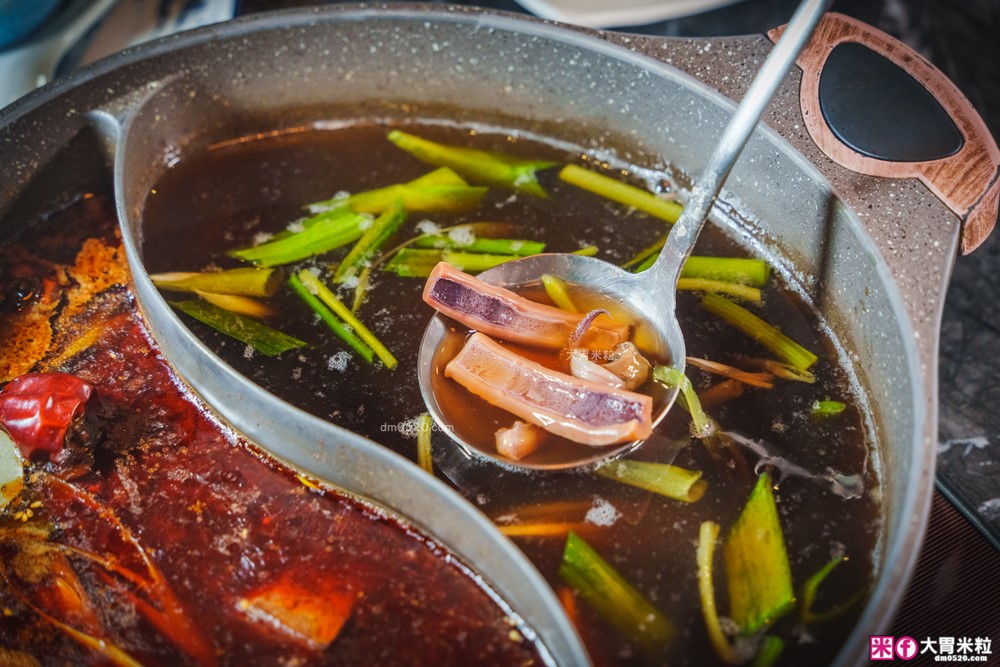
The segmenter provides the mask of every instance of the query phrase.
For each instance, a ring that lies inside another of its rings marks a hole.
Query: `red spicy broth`
[[[24,297],[0,303],[2,384],[29,368],[72,374],[93,385],[97,403],[86,407],[103,434],[90,453],[90,465],[72,470],[41,461],[29,465],[25,488],[0,514],[0,664],[105,664],[110,658],[80,637],[81,632],[145,665],[544,664],[538,646],[469,569],[439,545],[382,510],[304,479],[254,449],[221,423],[178,381],[150,339],[127,287],[128,275],[110,199],[89,195],[50,215],[18,240],[0,245],[0,294]],[[151,621],[166,609],[173,610],[164,625]]]
[[[757,455],[745,449],[715,451],[689,438],[684,414],[672,412],[654,437],[629,457],[666,462],[701,472],[708,485],[704,498],[689,504],[664,498],[588,473],[562,474],[520,473],[466,457],[443,433],[434,432],[432,446],[435,473],[447,480],[503,528],[539,524],[572,527],[672,622],[676,635],[665,654],[652,659],[572,593],[558,574],[566,532],[514,538],[556,590],[573,602],[573,617],[596,663],[603,665],[673,664],[702,665],[718,662],[706,634],[695,576],[695,546],[701,521],[720,523],[724,539],[755,484]],[[825,611],[853,597],[845,611],[819,624],[804,624],[798,608],[780,619],[770,631],[786,641],[779,665],[820,664],[831,661],[859,616],[873,579],[873,555],[880,535],[880,509],[864,405],[851,372],[844,367],[812,308],[776,276],[765,287],[759,315],[820,356],[814,384],[777,380],[773,389],[745,388],[741,397],[709,411],[725,428],[766,443],[768,450],[820,475],[828,468],[861,476],[869,493],[848,501],[814,480],[790,476],[778,479],[775,492],[796,591],[837,553],[847,556],[822,585],[814,607]],[[225,251],[251,245],[258,234],[279,232],[301,217],[303,204],[329,198],[339,191],[358,192],[416,178],[432,169],[387,142],[388,125],[366,123],[330,130],[308,130],[186,155],[160,180],[144,211],[144,257],[151,272],[237,267]],[[310,344],[277,358],[267,358],[197,322],[185,320],[227,363],[281,398],[368,437],[411,459],[416,459],[415,420],[424,411],[416,376],[417,347],[431,311],[420,299],[424,281],[377,271],[358,315],[400,360],[396,370],[372,367],[351,356],[299,301],[286,294],[270,301],[279,314],[268,322]],[[427,218],[439,227],[486,220],[518,224],[516,237],[547,242],[546,251],[567,252],[593,243],[601,258],[621,264],[662,235],[665,223],[562,183],[552,169],[539,176],[550,197],[543,200],[491,187],[478,208],[468,214],[412,215],[389,245],[417,236],[419,223]],[[508,130],[414,122],[402,129],[436,141],[603,168],[582,150]],[[739,365],[739,358],[769,356],[756,343],[700,308],[700,296],[685,291],[678,296],[679,315],[690,355]],[[696,255],[745,256],[745,252],[723,233],[711,227],[701,237]],[[604,172],[652,188],[670,187],[665,172],[653,173],[618,165]],[[810,406],[831,397],[847,403],[846,410],[831,420],[813,419]],[[473,419],[493,409],[455,391],[451,401]],[[728,609],[721,556],[717,557],[715,583],[717,604],[722,614]],[[344,248],[297,265],[327,270],[348,251]],[[690,367],[688,374],[699,391],[720,379]]]

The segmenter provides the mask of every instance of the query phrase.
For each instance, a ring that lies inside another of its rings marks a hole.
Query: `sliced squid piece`
[[[566,345],[585,315],[566,311],[551,306],[530,301],[509,290],[487,284],[443,262],[436,265],[429,277],[423,293],[423,300],[440,312],[475,330],[503,340],[552,349],[560,349]],[[625,341],[628,336],[628,326],[605,316],[598,316],[578,344],[582,347],[607,349]]]
[[[570,372],[574,377],[592,382],[603,383],[616,388],[625,388],[625,381],[598,363],[590,360],[587,350],[577,348],[570,351]]]
[[[497,451],[501,455],[513,460],[518,461],[538,450],[539,448],[549,436],[548,432],[528,422],[517,420],[512,427],[499,429],[495,434]]]
[[[652,400],[650,396],[580,379],[552,370],[512,352],[482,333],[475,333],[470,337],[461,351],[446,366],[445,375],[488,402],[554,434],[582,444],[601,446],[648,438],[652,432]]]

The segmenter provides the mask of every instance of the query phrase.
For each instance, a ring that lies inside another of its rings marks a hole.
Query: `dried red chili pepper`
[[[0,392],[0,423],[4,426],[26,458],[30,459],[58,454],[64,446],[67,433],[75,419],[83,413],[84,406],[91,396],[93,389],[91,385],[72,375],[61,373],[29,373],[14,379]]]

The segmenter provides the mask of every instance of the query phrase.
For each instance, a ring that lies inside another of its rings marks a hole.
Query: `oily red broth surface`
[[[29,371],[70,373],[93,385],[96,398],[86,409],[101,431],[89,467],[72,471],[39,461],[29,467],[25,488],[0,514],[0,665],[112,665],[109,657],[81,639],[81,632],[145,665],[254,665],[543,664],[540,651],[472,572],[445,549],[379,509],[303,479],[262,454],[223,425],[178,380],[149,337],[128,287],[128,273],[110,198],[87,194],[51,213],[0,248],[0,383]],[[174,615],[160,626],[151,620],[169,607]],[[173,639],[163,627],[181,628]]]
[[[747,388],[741,397],[711,412],[724,428],[767,443],[770,452],[818,474],[830,469],[863,477],[868,493],[848,501],[817,482],[794,477],[780,478],[775,491],[796,590],[836,554],[848,556],[822,587],[815,606],[820,611],[859,594],[847,611],[822,624],[804,625],[797,610],[778,621],[772,632],[785,638],[782,665],[829,663],[859,615],[873,576],[873,556],[880,528],[877,482],[870,459],[863,406],[809,307],[774,277],[765,289],[761,316],[819,355],[815,384],[780,381],[770,390]],[[695,578],[695,547],[700,522],[711,519],[721,525],[723,538],[742,508],[755,481],[756,456],[744,450],[717,452],[687,438],[687,416],[675,410],[653,438],[631,456],[701,471],[709,486],[705,497],[692,505],[666,499],[590,474],[524,474],[465,457],[442,432],[432,435],[435,471],[501,525],[538,522],[569,523],[674,623],[677,633],[666,657],[671,664],[704,665],[717,660],[706,636]],[[431,170],[385,140],[386,125],[363,124],[342,129],[305,131],[187,155],[160,180],[144,212],[144,258],[151,273],[238,266],[224,251],[251,245],[258,233],[276,233],[303,216],[302,204],[329,198],[339,191],[357,192],[415,178]],[[378,271],[358,315],[400,359],[396,370],[368,366],[349,354],[298,300],[288,294],[272,301],[280,313],[269,323],[309,343],[308,347],[269,359],[195,321],[185,322],[225,360],[264,388],[312,413],[364,435],[411,459],[416,459],[415,420],[424,410],[416,378],[416,351],[431,310],[419,299],[424,281]],[[540,177],[551,196],[546,201],[493,188],[476,211],[462,215],[412,215],[393,243],[417,235],[416,225],[426,217],[442,227],[466,222],[489,221],[519,224],[517,237],[545,241],[550,252],[571,251],[588,244],[599,246],[599,257],[621,264],[664,233],[664,223],[561,183],[552,170]],[[740,356],[769,356],[759,345],[699,308],[700,296],[682,292],[678,305],[690,355],[739,365]],[[581,162],[581,153],[507,132],[418,123],[403,128],[433,140],[568,162]],[[579,600],[576,615],[584,639],[597,664],[646,664],[651,660]],[[521,537],[516,541],[558,591],[565,587],[557,573],[565,536]],[[725,235],[710,227],[702,236],[696,255],[743,255]],[[813,402],[833,398],[848,403],[846,411],[832,420],[814,420],[809,413]],[[451,398],[469,418],[492,414],[493,408],[451,387]],[[720,556],[714,585],[720,611],[728,609]],[[346,248],[298,265],[326,269],[346,253]],[[719,380],[693,368],[688,373],[699,390]]]

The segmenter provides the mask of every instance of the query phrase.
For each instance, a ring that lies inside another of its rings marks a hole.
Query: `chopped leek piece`
[[[599,250],[597,246],[591,245],[587,245],[571,252],[570,254],[572,254],[591,257],[596,255]]]
[[[449,235],[463,229],[459,236],[468,234],[484,241],[488,240],[488,235],[497,235],[508,234],[516,230],[516,226],[508,223],[480,222],[478,223],[468,223],[442,229],[438,232],[422,235],[412,238],[388,251],[375,261],[370,268],[373,269],[387,260],[386,271],[393,272],[402,277],[427,277],[436,264],[443,260],[443,249],[411,248],[426,238],[441,235]],[[526,241],[519,249],[523,253],[533,242]],[[356,290],[355,304],[360,303]],[[359,285],[359,290],[363,292],[364,288]]]
[[[406,185],[417,187],[451,185],[463,186],[468,184],[462,177],[453,170],[447,167],[440,167],[432,171],[406,183]]]
[[[469,232],[467,241],[460,240],[463,235],[447,234],[439,234],[417,237],[411,245],[416,248],[427,249],[452,249],[475,253],[527,256],[538,254],[544,251],[545,243],[527,240],[511,239],[480,238]]]
[[[576,533],[569,532],[558,575],[567,583],[597,612],[637,644],[652,653],[661,652],[669,642],[674,632],[670,621],[630,584],[606,561]]]
[[[666,239],[666,235],[664,235],[652,244],[641,250],[631,259],[623,264],[621,268],[644,267],[648,268],[645,263],[652,257],[654,261],[665,244]]]
[[[450,146],[428,140],[394,129],[386,137],[398,147],[424,162],[439,166],[446,166],[473,180],[501,187],[509,188],[535,196],[544,198],[548,195],[538,182],[535,172],[555,166],[557,162],[541,160],[528,160],[498,153],[464,147]]]
[[[841,603],[826,611],[816,613],[813,608],[818,589],[835,567],[847,560],[845,556],[837,556],[824,565],[821,569],[807,579],[802,588],[801,618],[804,624],[812,624],[826,621],[836,617],[847,611],[852,606],[861,599],[864,591],[860,590]]]
[[[360,212],[379,214],[385,211],[397,200],[401,200],[406,211],[412,213],[459,213],[469,211],[477,207],[488,190],[487,187],[446,185],[424,186],[397,185],[381,190],[351,196],[348,201],[351,209]]]
[[[373,363],[374,357],[374,351],[356,336],[349,326],[336,317],[319,299],[309,288],[305,286],[297,275],[293,274],[289,278],[289,285],[300,297],[323,321],[337,336],[368,363]]]
[[[376,266],[374,263],[364,267],[358,275],[358,281],[354,291],[354,295],[351,307],[351,313],[357,313],[367,294],[370,285],[372,269]]]
[[[418,417],[417,430],[417,461],[421,468],[433,475],[434,474],[431,447],[431,439],[433,427],[433,420],[430,414],[424,413]]]
[[[301,231],[249,248],[227,252],[229,256],[254,263],[260,266],[269,267],[291,263],[330,251],[353,242],[362,236],[362,223],[370,220],[369,216],[347,210],[324,214],[323,219]]]
[[[401,277],[415,277],[424,278],[428,277],[433,269],[442,259],[443,251],[437,250],[428,250],[408,248],[403,248],[396,253],[386,266],[385,270],[396,274]]]
[[[407,184],[397,184],[333,200],[342,202],[330,211],[355,211],[360,213],[381,214],[393,205],[397,200],[401,200],[406,211],[410,213],[460,213],[474,209],[489,189],[485,187],[462,185],[430,185],[418,186]],[[304,221],[304,226],[308,228],[315,224],[315,217]],[[314,208],[326,202],[309,205]],[[318,217],[330,213],[320,213]]]
[[[385,270],[392,272],[401,277],[413,277],[426,278],[437,264],[442,261],[448,262],[457,268],[468,273],[479,273],[505,262],[520,259],[515,255],[500,255],[464,252],[449,250],[438,250],[405,248],[400,250],[392,260],[386,265]]]
[[[438,232],[427,233],[411,238],[386,252],[363,268],[358,277],[358,283],[355,289],[351,310],[356,313],[366,296],[370,286],[371,276],[377,268],[387,261],[395,258],[399,252],[409,252],[413,245],[425,238],[442,234],[450,234],[462,230],[467,230],[456,234],[460,236],[467,233],[473,236],[482,234],[499,235],[509,234],[516,230],[517,226],[509,223],[485,222],[476,222],[444,228]],[[440,251],[432,250],[434,254],[425,256],[425,266],[420,266],[415,272],[421,274],[421,277],[426,277],[430,271],[441,259]],[[399,269],[398,275],[402,277],[414,277],[409,275],[405,263],[385,269],[394,272]]]
[[[515,255],[504,255],[471,253],[449,250],[442,251],[442,260],[451,264],[460,270],[470,273],[479,273],[487,270],[505,262],[520,259]]]
[[[703,298],[702,307],[728,322],[798,369],[807,370],[817,361],[818,357],[763,320],[742,307],[722,297],[708,292]]]
[[[723,662],[732,665],[742,661],[722,628],[716,606],[713,575],[714,552],[719,530],[719,525],[711,521],[704,521],[700,525],[696,559],[697,563],[697,578],[703,618],[705,622],[710,641],[716,653]]]
[[[762,287],[768,283],[771,271],[770,266],[762,260],[751,258],[717,257],[709,256],[692,256],[687,259],[682,270],[681,277],[714,280],[731,283],[738,283],[756,287]]]
[[[699,291],[726,294],[757,304],[761,304],[761,290],[757,288],[736,283],[706,279],[686,278],[678,278],[677,285],[677,290]]]
[[[764,473],[759,478],[743,510],[731,528],[724,545],[724,556],[730,604],[730,615],[745,634],[753,634],[770,625],[793,606],[795,602],[789,563],[769,474]]]
[[[832,417],[843,413],[847,407],[845,403],[834,400],[818,400],[813,403],[811,410],[811,414],[813,418],[819,418],[819,419]]]
[[[565,282],[558,278],[549,274],[545,274],[541,276],[541,281],[544,288],[549,297],[559,308],[575,313],[579,312],[572,300],[568,292],[567,287]]]
[[[771,270],[767,263],[760,259],[704,256],[692,256],[685,262],[680,278],[685,279],[711,280],[727,283],[734,283],[759,288],[767,284]],[[651,267],[657,258],[665,240],[665,237],[639,253],[622,267],[626,269],[636,265],[635,272],[641,272]]]
[[[335,316],[302,282],[296,274],[289,276],[289,285],[309,307],[337,336],[368,363],[373,363],[374,357],[374,351],[357,337],[348,325]]]
[[[692,418],[692,435],[697,438],[702,439],[712,436],[719,430],[717,423],[704,413],[697,395],[689,378],[682,372],[672,367],[658,364],[654,369],[653,374],[654,379],[668,387],[680,389],[687,409]]]
[[[347,324],[353,332],[363,343],[369,351],[373,351],[387,368],[391,369],[397,366],[398,362],[392,354],[364,324],[313,274],[306,270],[302,270],[295,276],[300,284]],[[366,357],[369,362],[372,360]]]
[[[254,298],[229,294],[218,294],[209,292],[195,291],[197,295],[209,303],[229,311],[254,318],[261,319],[273,316],[276,311],[268,305]]]
[[[267,242],[272,243],[288,238],[317,225],[322,223],[326,224],[331,220],[339,219],[353,212],[352,209],[345,207],[340,207],[336,209],[330,209],[322,211],[305,219],[295,221],[282,230],[274,234]],[[365,219],[371,221],[372,215],[368,214]],[[362,222],[361,226],[364,227],[366,223]]]
[[[785,643],[780,637],[773,635],[766,635],[762,639],[752,663],[750,667],[771,667],[777,661],[784,649]]]
[[[443,260],[443,250],[437,248],[437,239],[446,238],[453,242],[452,235],[460,237],[467,235],[475,239],[473,243],[461,247],[468,252],[478,252],[492,249],[501,250],[510,250],[512,255],[541,252],[544,248],[544,244],[527,240],[488,238],[481,234],[508,234],[516,230],[516,226],[508,223],[480,222],[464,224],[442,229],[438,232],[425,234],[414,237],[388,251],[363,269],[358,276],[358,284],[355,289],[351,312],[356,312],[366,296],[373,271],[388,260],[385,270],[396,274],[401,277],[417,277],[426,278],[437,263]],[[432,244],[433,248],[419,247]],[[460,241],[455,244],[461,246]]]
[[[406,220],[406,212],[403,207],[402,200],[398,200],[379,216],[365,232],[340,263],[335,272],[333,280],[339,283],[356,274],[359,267],[370,259],[388,240]]]
[[[235,295],[251,297],[267,297],[274,296],[284,279],[280,270],[244,267],[219,271],[196,273],[167,273],[153,274],[149,276],[152,281],[158,288],[170,291],[195,292],[202,291],[217,294]]]
[[[305,342],[242,315],[228,311],[201,300],[192,299],[178,302],[170,302],[173,307],[215,329],[248,345],[267,356],[276,356],[289,350],[304,347]]]
[[[639,210],[670,223],[676,222],[683,208],[678,202],[658,196],[647,191],[602,174],[572,164],[564,167],[559,174],[561,180],[597,195]]]
[[[342,208],[349,207],[353,208],[359,198],[369,208],[382,206],[386,208],[399,198],[400,188],[412,188],[416,189],[441,186],[461,187],[468,186],[468,183],[452,170],[447,168],[439,168],[415,179],[402,184],[395,184],[351,195],[343,194],[330,199],[307,204],[306,209],[315,214],[320,214]],[[307,220],[305,224],[309,226],[311,222]],[[382,211],[368,211],[378,213]]]
[[[644,271],[652,267],[659,255],[659,252],[648,256],[639,264],[635,270],[636,273]]]
[[[438,167],[438,168],[414,179],[406,183],[406,185],[422,188],[433,185],[468,185],[465,179],[455,173],[455,170],[448,167]]]
[[[685,469],[675,465],[627,460],[620,460],[598,467],[596,472],[602,476],[674,499],[689,503],[698,501],[702,498],[707,488],[707,482],[700,479],[703,473]]]

